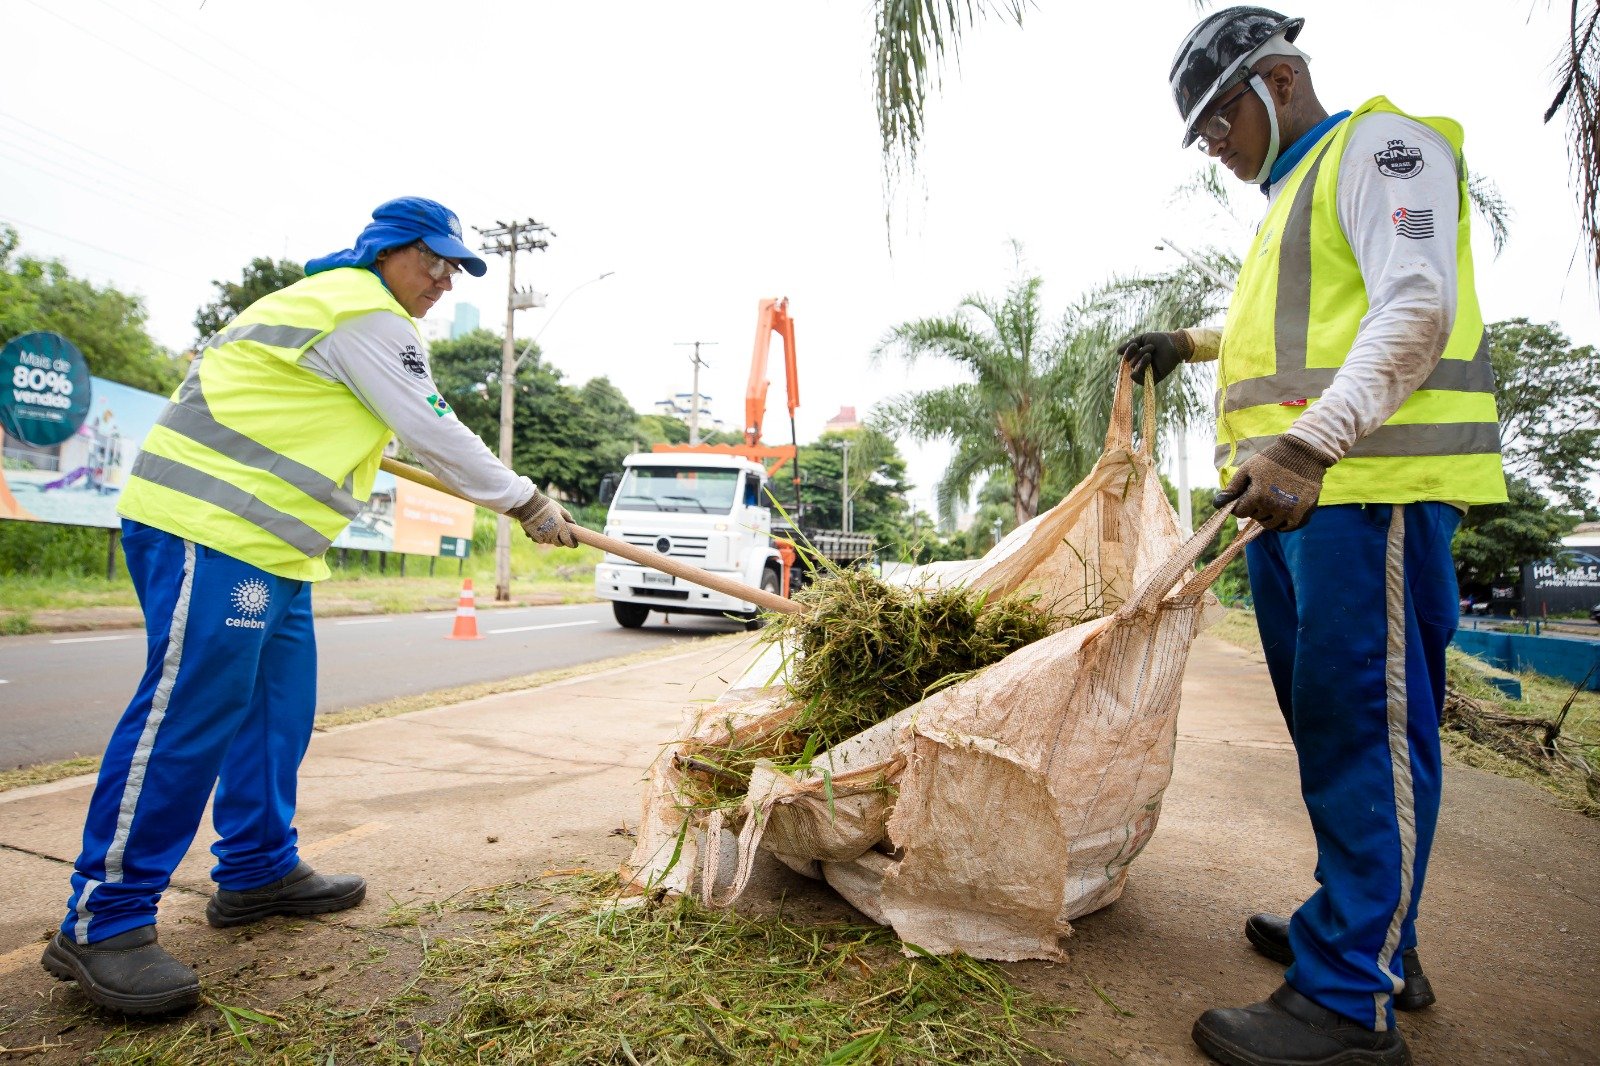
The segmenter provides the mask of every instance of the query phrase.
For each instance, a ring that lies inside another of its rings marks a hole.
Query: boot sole
[[[159,1016],[189,1011],[199,1004],[200,986],[155,994],[141,995],[117,992],[96,983],[83,967],[81,961],[58,945],[52,938],[41,960],[42,967],[57,980],[76,982],[85,998],[100,1007],[131,1016]]]
[[[363,901],[366,893],[365,883],[343,896],[318,899],[275,901],[238,909],[224,908],[213,895],[206,908],[206,918],[209,925],[215,928],[227,928],[250,924],[272,916],[308,916],[341,911],[355,907]]]
[[[1390,1050],[1344,1049],[1332,1055],[1317,1059],[1275,1059],[1263,1057],[1220,1038],[1205,1028],[1197,1021],[1191,1032],[1192,1039],[1207,1055],[1226,1066],[1340,1066],[1370,1064],[1381,1066],[1410,1066],[1412,1059],[1407,1046],[1403,1043]]]
[[[1295,958],[1292,949],[1259,932],[1254,925],[1247,923],[1245,929],[1247,939],[1258,953],[1271,960],[1286,966],[1293,964]],[[1405,990],[1393,998],[1393,1006],[1398,1011],[1411,1012],[1427,1008],[1436,1002],[1436,997],[1424,976],[1420,981],[1421,987],[1413,989],[1413,981],[1407,981]]]

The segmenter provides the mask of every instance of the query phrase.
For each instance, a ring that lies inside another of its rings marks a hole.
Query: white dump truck
[[[605,534],[782,596],[798,589],[814,569],[818,555],[845,566],[872,557],[872,537],[828,531],[798,531],[778,516],[776,529],[766,468],[758,461],[738,455],[691,451],[665,451],[627,455],[621,476],[609,475],[601,487],[601,501],[609,503]],[[673,576],[608,554],[595,569],[596,596],[612,601],[616,622],[629,629],[643,626],[652,610],[667,614],[733,615],[754,623],[758,613],[755,604],[691,584]]]

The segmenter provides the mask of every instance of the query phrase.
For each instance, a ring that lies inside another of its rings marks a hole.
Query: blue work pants
[[[192,841],[214,786],[213,821],[218,834],[212,877],[221,888],[245,891],[285,877],[298,863],[294,816],[297,770],[309,742],[315,707],[316,659],[309,583],[277,577],[230,556],[137,522],[124,521],[122,545],[146,621],[147,661],[137,692],[112,732],[91,801],[62,931],[84,945],[155,923],[158,900]]]
[[[1265,533],[1246,548],[1250,582],[1267,664],[1296,751],[1302,791],[1317,842],[1317,890],[1293,915],[1289,932],[1296,959],[1284,978],[1297,991],[1323,1006],[1376,1031],[1393,1027],[1392,995],[1403,987],[1400,954],[1416,945],[1415,921],[1440,805],[1440,718],[1445,690],[1445,650],[1458,624],[1459,602],[1450,545],[1461,514],[1446,503],[1426,502],[1404,505],[1337,505],[1318,508],[1305,526],[1291,533]]]

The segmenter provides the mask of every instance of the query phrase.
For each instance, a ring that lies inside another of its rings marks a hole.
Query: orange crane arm
[[[799,402],[794,323],[787,312],[787,299],[766,298],[760,301],[746,400],[745,441],[751,447],[760,443],[769,386],[767,367],[771,341],[774,332],[782,338],[785,355],[787,406],[792,424]]]

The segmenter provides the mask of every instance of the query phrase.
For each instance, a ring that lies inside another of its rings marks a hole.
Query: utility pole
[[[499,458],[508,468],[512,468],[512,448],[514,405],[514,383],[517,360],[514,335],[514,315],[516,310],[543,305],[543,296],[530,290],[519,292],[516,287],[516,252],[543,250],[549,243],[539,235],[550,231],[548,226],[530,218],[508,223],[497,220],[495,227],[474,227],[485,242],[483,253],[508,256],[508,295],[502,356]],[[497,520],[495,601],[504,602],[510,600],[510,519],[502,514]]]
[[[689,444],[694,445],[700,443],[699,428],[700,397],[699,374],[701,366],[710,366],[700,358],[700,347],[705,346],[714,346],[718,343],[696,340],[688,342],[676,342],[676,346],[693,346],[694,350],[692,361],[693,365],[692,388],[690,404],[689,427],[690,433]]]
[[[842,441],[842,465],[841,488],[842,497],[841,520],[844,532],[849,533],[853,532],[853,517],[849,483],[849,455],[852,442],[848,438]]]

